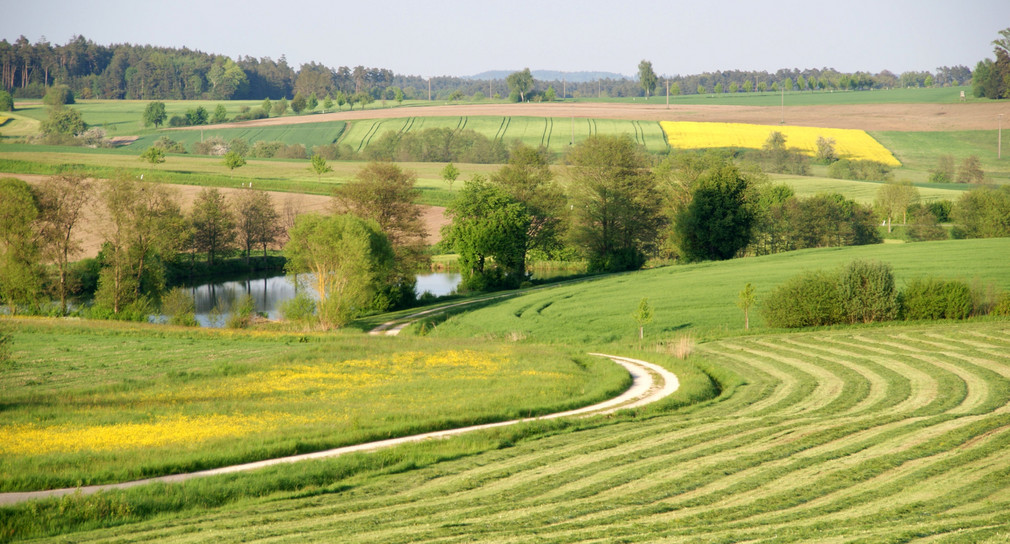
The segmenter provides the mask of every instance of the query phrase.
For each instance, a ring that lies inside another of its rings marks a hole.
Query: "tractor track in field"
[[[660,400],[674,393],[679,387],[679,381],[674,374],[656,364],[620,356],[596,353],[590,355],[608,358],[628,371],[632,381],[631,386],[622,394],[602,402],[576,409],[546,415],[431,432],[359,444],[304,454],[264,460],[189,473],[169,475],[126,482],[36,491],[0,493],[0,505],[10,505],[32,500],[60,497],[73,494],[89,495],[100,492],[128,488],[155,483],[178,483],[197,478],[255,470],[266,467],[302,461],[331,458],[354,453],[365,453],[399,445],[447,438],[467,433],[530,422],[568,417],[585,417],[612,413],[620,410],[637,408]],[[373,335],[396,335],[404,328],[421,317],[452,308],[489,300],[499,297],[472,302],[456,303],[409,315],[399,320],[381,325],[369,332]]]

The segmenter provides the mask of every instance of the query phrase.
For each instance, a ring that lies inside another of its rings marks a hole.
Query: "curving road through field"
[[[612,355],[593,353],[591,355],[608,358],[627,369],[632,379],[632,384],[625,392],[618,396],[603,402],[577,409],[547,415],[432,432],[348,446],[322,451],[217,468],[198,472],[171,475],[120,483],[24,492],[0,493],[0,505],[8,505],[31,500],[62,496],[75,493],[87,495],[103,491],[128,488],[153,483],[174,483],[196,478],[254,470],[270,466],[308,460],[330,458],[352,453],[362,453],[403,444],[450,437],[466,433],[534,421],[576,416],[583,417],[612,413],[618,410],[640,407],[660,400],[674,393],[679,387],[679,381],[674,374],[655,364],[644,361]],[[380,334],[395,335],[419,316],[474,302],[464,302],[440,307],[406,317],[401,320],[384,324],[369,333],[375,335]]]

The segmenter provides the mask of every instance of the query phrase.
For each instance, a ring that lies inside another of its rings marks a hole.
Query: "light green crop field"
[[[183,144],[190,151],[194,143],[211,138],[220,138],[227,142],[241,138],[251,145],[259,141],[271,142],[279,141],[285,144],[303,144],[309,152],[313,146],[330,144],[336,142],[344,131],[346,123],[339,121],[332,122],[239,128],[215,128],[211,125],[202,130],[164,130],[142,137],[128,145],[126,149],[139,153],[164,136]]]
[[[545,147],[553,153],[562,153],[574,142],[579,142],[590,136],[599,134],[612,135],[626,134],[651,152],[665,152],[668,148],[665,135],[657,122],[627,120],[542,117],[513,117],[463,116],[459,117],[416,117],[354,121],[341,141],[359,152],[375,139],[390,131],[402,133],[430,128],[447,128],[451,130],[471,129],[493,140],[501,141],[507,144],[517,140],[532,147]]]
[[[0,377],[0,491],[48,489],[75,485],[123,481],[308,452],[403,435],[566,410],[610,398],[629,386],[627,372],[606,359],[561,349],[469,341],[430,341],[344,334],[241,333],[95,322],[6,319],[0,326],[12,335],[12,356]]]
[[[929,276],[988,282],[1010,291],[1010,239],[975,239],[803,250],[759,257],[658,268],[640,272],[621,274],[538,291],[449,318],[429,333],[438,337],[470,337],[479,335],[490,338],[525,337],[528,341],[597,346],[614,342],[633,344],[637,339],[637,326],[631,316],[642,298],[647,298],[654,311],[654,321],[644,329],[649,342],[668,341],[687,334],[705,338],[742,330],[744,322],[743,312],[736,307],[737,295],[747,282],[756,286],[758,306],[763,296],[790,277],[809,269],[832,269],[855,259],[880,261],[892,265],[899,289],[913,278]],[[764,325],[758,312],[751,312],[751,324]]]
[[[825,193],[838,193],[843,195],[848,199],[867,205],[872,205],[883,182],[875,181],[865,181],[843,180],[818,176],[802,176],[779,174],[770,174],[771,180],[776,183],[783,183],[791,187],[798,197],[807,197]],[[916,188],[919,192],[920,202],[928,202],[938,200],[946,200],[955,201],[966,191],[973,187],[965,184],[934,184],[916,183]]]
[[[786,106],[844,105],[915,103],[960,103],[960,92],[965,91],[967,102],[984,102],[990,100],[973,98],[971,86],[960,87],[911,88],[864,91],[788,91],[783,94],[779,92],[728,93],[716,94],[711,91],[702,95],[694,94],[670,96],[670,104],[698,105],[781,106],[783,99]],[[656,89],[656,95],[648,98],[640,97],[629,98],[587,97],[574,100],[580,102],[617,102],[624,103],[665,105],[667,100],[665,87]]]
[[[870,133],[886,147],[891,150],[903,164],[903,168],[897,171],[899,177],[906,171],[916,171],[926,174],[937,167],[941,155],[951,155],[954,159],[956,168],[969,156],[974,155],[978,157],[987,176],[998,183],[1007,183],[1010,179],[1010,136],[1005,136],[1003,144],[1003,159],[998,159],[998,130],[982,131],[908,132],[876,132]]]

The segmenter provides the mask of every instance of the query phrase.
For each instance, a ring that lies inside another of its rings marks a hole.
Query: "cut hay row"
[[[335,481],[333,491],[233,506],[224,510],[75,535],[81,541],[121,538],[127,541],[267,540],[274,542],[337,539],[348,542],[466,542],[574,541],[765,542],[977,542],[1001,536],[1010,522],[1010,414],[1010,323],[883,328],[736,338],[699,345],[696,353],[705,366],[736,372],[746,383],[725,400],[689,410],[610,424],[590,424],[580,429],[516,443],[511,447],[413,470]]]

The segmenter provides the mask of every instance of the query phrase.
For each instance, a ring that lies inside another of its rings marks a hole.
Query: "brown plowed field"
[[[93,200],[86,209],[76,235],[82,246],[82,253],[77,257],[95,257],[102,246],[105,211],[97,201]],[[288,210],[298,214],[312,212],[328,214],[331,200],[330,196],[289,193],[270,192],[274,205],[283,220]],[[445,208],[434,206],[422,206],[422,219],[426,226],[429,244],[440,241],[440,227],[448,222],[444,216]],[[183,211],[188,212],[203,187],[183,185],[172,185],[172,190],[177,191]],[[22,179],[31,184],[39,182],[48,176],[25,174],[4,174],[0,173],[0,177],[13,177]],[[218,190],[228,198],[242,189],[220,188]]]
[[[694,105],[647,105],[595,103],[542,103],[538,104],[518,104],[452,105],[364,110],[274,118],[218,125],[222,127],[258,126],[401,117],[471,116],[531,116],[650,120],[728,122],[779,125],[783,117],[782,108],[757,106]],[[1010,104],[988,102],[984,103],[928,104],[890,104],[795,106],[785,107],[785,122],[790,125],[861,129],[872,131],[938,131],[995,129],[998,113],[1010,114]],[[201,127],[190,127],[177,130],[197,129]]]

